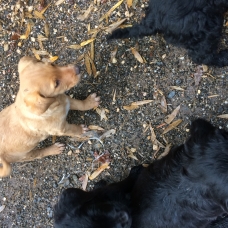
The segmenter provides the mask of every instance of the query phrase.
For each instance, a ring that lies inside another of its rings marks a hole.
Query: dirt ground
[[[143,17],[147,1],[142,0],[134,1],[135,7],[126,8],[125,1],[111,13],[109,19],[99,20],[117,1],[102,0],[99,5],[94,4],[92,0],[64,0],[57,6],[55,1],[30,0],[18,1],[10,1],[2,0],[0,6],[0,111],[14,101],[19,85],[17,66],[19,59],[24,55],[34,56],[34,49],[44,51],[36,53],[43,59],[50,59],[54,60],[53,56],[59,56],[54,63],[62,65],[72,63],[76,64],[81,68],[82,80],[80,84],[68,92],[71,97],[85,99],[90,93],[95,92],[101,96],[102,102],[99,108],[106,116],[101,121],[101,116],[94,110],[84,112],[70,111],[68,120],[72,123],[94,125],[104,128],[104,132],[111,130],[115,133],[103,139],[103,146],[96,139],[87,141],[79,148],[80,143],[67,137],[57,137],[56,141],[65,143],[66,149],[61,155],[50,157],[32,162],[13,164],[13,171],[11,176],[0,180],[0,227],[53,227],[53,206],[57,201],[59,193],[67,187],[82,187],[82,182],[78,179],[88,172],[92,173],[98,167],[94,162],[94,152],[101,154],[105,152],[109,153],[111,160],[109,169],[105,169],[97,178],[88,181],[87,190],[93,187],[94,183],[101,179],[105,179],[111,182],[118,181],[127,175],[131,167],[138,164],[153,161],[166,148],[161,148],[155,156],[156,145],[152,145],[150,123],[160,143],[157,147],[179,144],[185,141],[192,120],[199,117],[209,120],[218,127],[228,130],[228,121],[217,116],[228,113],[228,67],[221,68],[203,67],[204,72],[198,70],[200,81],[197,87],[194,76],[199,67],[190,60],[185,50],[166,44],[161,35],[140,39],[107,41],[105,28],[119,19],[128,18],[123,24],[132,24]],[[85,55],[90,55],[92,60],[90,43],[78,49],[69,48],[70,45],[78,45],[92,38],[92,30],[101,28],[95,38],[94,62],[95,68],[92,75],[87,72],[91,69],[85,63]],[[166,116],[171,113],[180,104],[180,110],[173,121],[181,119],[181,123],[175,128],[163,135],[162,134],[167,125],[163,124]],[[140,105],[137,109],[128,111],[125,107],[135,101],[152,100],[149,104]],[[93,8],[87,19],[82,20],[78,19],[91,4]],[[224,28],[224,35],[221,42],[221,48],[228,48],[228,37]],[[143,59],[144,63],[139,62],[133,54],[131,48],[135,48]],[[52,141],[51,137],[40,144],[41,147],[51,145]],[[115,59],[111,58],[111,53],[117,49]],[[29,23],[32,31],[26,31]],[[103,132],[98,132],[94,135],[99,137]],[[43,10],[48,6],[44,13],[37,13]],[[90,34],[87,33],[90,25]],[[165,110],[167,102],[167,113]]]

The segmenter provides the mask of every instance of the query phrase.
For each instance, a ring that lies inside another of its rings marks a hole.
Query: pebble
[[[172,91],[168,94],[168,98],[171,99],[174,97],[176,93],[174,92],[176,91]]]

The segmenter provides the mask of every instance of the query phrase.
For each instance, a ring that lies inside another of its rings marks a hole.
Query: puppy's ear
[[[21,58],[18,64],[18,70],[19,74],[29,65],[32,63],[34,63],[36,60],[37,62],[37,60],[33,58],[28,56],[23,56],[25,57]]]
[[[27,94],[25,98],[24,99],[25,104],[31,109],[32,113],[39,115],[44,113],[50,106],[52,104],[57,100],[54,98],[50,98],[44,97],[37,92],[35,92]]]

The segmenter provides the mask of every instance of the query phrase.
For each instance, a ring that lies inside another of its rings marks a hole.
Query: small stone
[[[176,93],[174,92],[176,91],[172,91],[168,94],[168,98],[171,99],[174,97]]]

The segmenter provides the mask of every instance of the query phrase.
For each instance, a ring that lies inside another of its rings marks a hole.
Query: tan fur
[[[1,177],[10,175],[11,169],[10,163],[14,162],[31,160],[61,153],[64,149],[64,145],[57,143],[47,148],[38,150],[34,149],[40,141],[46,139],[49,135],[68,136],[73,136],[80,135],[87,130],[83,125],[77,125],[66,123],[66,117],[69,109],[82,111],[91,109],[99,105],[100,98],[93,93],[84,100],[80,100],[72,99],[63,93],[79,83],[80,76],[76,74],[74,65],[71,65],[62,67],[44,63],[30,57],[23,57],[20,61],[18,67],[20,82],[20,88],[14,103],[0,112],[0,156],[1,160],[0,175]]]

